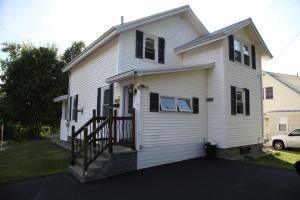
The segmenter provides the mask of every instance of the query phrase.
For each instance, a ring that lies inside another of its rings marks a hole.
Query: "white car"
[[[271,143],[273,147],[277,150],[281,150],[287,148],[300,148],[300,128],[298,129],[296,129],[291,132],[287,134],[280,135],[276,135],[271,137]]]

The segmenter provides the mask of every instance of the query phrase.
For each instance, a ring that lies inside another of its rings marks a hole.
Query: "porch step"
[[[84,182],[99,179],[118,174],[125,173],[131,171],[135,171],[137,168],[137,152],[126,147],[114,146],[113,149],[113,153],[109,155],[108,151],[103,152],[93,163],[88,166],[87,172],[83,175],[83,159],[81,158],[76,159],[74,166],[70,165],[69,167],[71,174],[75,176],[79,181]]]

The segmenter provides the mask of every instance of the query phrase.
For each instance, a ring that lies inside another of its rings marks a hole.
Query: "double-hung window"
[[[156,60],[157,44],[156,38],[152,36],[145,35],[145,40],[144,38],[145,43],[144,54],[144,58],[147,59],[155,61]]]
[[[176,111],[177,107],[176,105],[175,98],[173,97],[160,96],[160,106],[162,111]]]
[[[240,41],[236,40],[234,40],[234,60],[240,62],[241,62],[241,45]]]
[[[179,111],[184,112],[192,112],[191,104],[190,99],[179,98],[178,101],[178,107]]]
[[[243,114],[244,112],[244,104],[243,91],[241,90],[237,90],[236,93],[236,106],[237,106],[236,108],[237,114]]]
[[[244,60],[244,64],[250,66],[250,62],[249,47],[247,45],[243,45],[243,50]]]
[[[269,99],[273,99],[273,87],[266,87],[265,89],[265,93],[266,97],[264,98]]]

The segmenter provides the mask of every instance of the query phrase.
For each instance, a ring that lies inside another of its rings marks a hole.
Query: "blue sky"
[[[263,62],[263,70],[292,74],[300,73],[300,59],[298,59],[300,52],[300,0],[228,0],[224,1],[218,0],[185,0],[128,0],[124,1],[76,0],[0,0],[0,42],[30,42],[36,45],[47,45],[47,43],[55,43],[62,53],[74,40],[83,40],[87,45],[93,41],[109,28],[114,25],[119,24],[121,15],[125,16],[125,22],[129,21],[187,4],[189,4],[202,23],[206,26],[209,31],[213,31],[249,17],[251,17],[274,57],[272,61]]]

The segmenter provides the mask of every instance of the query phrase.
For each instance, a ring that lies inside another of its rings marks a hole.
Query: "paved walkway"
[[[196,159],[177,163],[138,171],[84,184],[80,183],[67,173],[45,177],[37,178],[9,185],[0,186],[0,200],[10,199],[35,200],[39,199],[64,200],[70,199],[74,200],[81,199],[102,199],[107,200],[116,199],[120,200],[135,199],[141,200],[148,199],[154,200],[161,199],[181,199],[185,200],[194,199],[252,199],[256,200],[261,199],[280,199],[284,200],[291,199],[300,199],[300,177],[295,172],[268,167],[223,160],[215,160]]]

